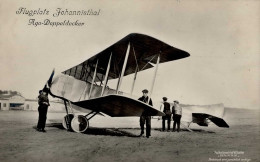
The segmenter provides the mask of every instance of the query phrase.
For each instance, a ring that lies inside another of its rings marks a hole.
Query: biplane
[[[188,52],[178,49],[152,37],[141,34],[133,33],[128,35],[99,53],[79,64],[62,72],[63,73],[53,78],[54,72],[52,74],[48,82],[50,89],[50,94],[54,97],[63,99],[67,114],[64,118],[65,127],[76,132],[83,132],[87,130],[89,126],[89,120],[97,114],[103,115],[103,113],[112,117],[120,117],[141,116],[144,110],[148,110],[150,116],[162,116],[166,114],[149,105],[138,100],[132,96],[138,73],[147,69],[154,68],[154,75],[152,78],[152,84],[148,96],[151,97],[159,64],[185,58],[191,56]],[[135,75],[131,87],[131,92],[127,93],[121,91],[120,88],[124,77],[131,74]],[[76,116],[71,113],[73,109],[81,110],[88,110],[87,115],[80,115]],[[110,80],[116,80],[117,83],[115,88],[113,89],[107,86]]]

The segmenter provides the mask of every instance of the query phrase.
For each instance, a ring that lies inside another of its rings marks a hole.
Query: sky
[[[185,1],[180,0],[146,1],[125,0],[121,1],[60,0],[54,1],[48,0],[44,1],[34,0],[0,0],[0,18],[1,22],[0,31],[0,90],[15,90],[21,92],[25,98],[36,99],[39,90],[44,86],[54,67],[57,74],[80,63],[99,52],[131,33],[142,33],[158,39],[172,46],[189,52],[191,56],[184,59],[162,64],[159,67],[154,89],[151,97],[155,100],[160,100],[164,96],[168,97],[169,101],[178,100],[182,103],[201,105],[221,103],[228,107],[255,109],[260,109],[260,1],[254,0],[245,1],[239,0],[223,1],[219,0]],[[139,74],[134,92],[135,96],[140,96],[142,89],[151,87],[151,82],[154,68]],[[87,10],[100,11],[99,15],[93,16],[62,15],[57,17],[52,16],[58,8],[72,10]],[[66,20],[84,22],[84,26],[63,26],[53,27],[49,25],[29,25],[31,19],[35,19],[35,23],[48,19],[54,22],[60,22]],[[49,10],[49,15],[37,15],[17,14],[17,10],[22,7],[31,10]],[[122,91],[130,92],[132,76],[124,77],[122,85]]]

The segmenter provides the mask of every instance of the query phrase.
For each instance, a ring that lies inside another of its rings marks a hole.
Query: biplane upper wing
[[[102,112],[112,117],[118,117],[137,116],[141,116],[144,111],[146,112],[146,115],[153,116],[161,116],[165,115],[165,114],[155,109],[149,105],[143,103],[143,102],[119,95],[108,95],[102,97],[86,100],[85,101],[73,102],[72,104],[97,112]],[[145,110],[149,110],[150,111],[145,111]]]
[[[108,75],[108,79],[112,79],[119,78],[122,66],[123,66],[126,53],[129,42],[130,44],[129,55],[124,75],[125,76],[136,72],[136,68],[138,72],[154,67],[149,62],[155,64],[158,54],[160,54],[160,63],[171,61],[184,58],[190,56],[189,53],[171,46],[161,41],[146,35],[134,33],[128,35],[114,44],[80,64],[68,69],[63,72],[64,74],[72,76],[77,79],[91,82],[92,80],[93,71],[95,70],[95,66],[98,61],[97,71],[95,81],[99,81],[102,80],[102,77],[106,72],[108,61],[111,54],[111,64],[110,71]]]

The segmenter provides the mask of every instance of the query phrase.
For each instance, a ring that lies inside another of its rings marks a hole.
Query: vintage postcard
[[[259,161],[260,138],[259,134],[260,82],[260,0],[233,0],[229,1],[211,0],[198,1],[194,0],[149,0],[140,1],[136,0],[113,1],[97,0],[59,0],[55,1],[23,0],[0,0],[0,123],[0,161],[157,161],[211,161],[240,162]]]

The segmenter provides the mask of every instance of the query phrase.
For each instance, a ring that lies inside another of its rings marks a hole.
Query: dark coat
[[[143,96],[138,99],[138,100],[146,103],[148,102],[148,96],[146,97]],[[149,105],[153,106],[152,99],[150,99],[149,104]]]
[[[167,102],[162,103],[164,104],[164,108],[163,112],[167,115],[170,115],[171,116],[170,104]]]
[[[148,102],[148,96],[146,97],[143,96],[138,99],[138,100],[143,102],[146,103]],[[144,110],[144,113],[143,111],[142,116],[148,116],[146,115],[148,110]],[[150,99],[149,104],[149,105],[153,106],[152,99]]]
[[[49,102],[49,100],[47,96],[42,94],[41,93],[38,97],[38,102],[39,106],[46,106],[44,105],[49,106],[50,105]]]

